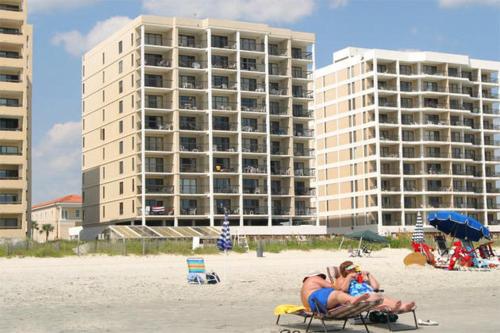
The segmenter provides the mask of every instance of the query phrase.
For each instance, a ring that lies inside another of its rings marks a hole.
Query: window
[[[124,211],[123,202],[120,202],[119,205],[119,214],[122,215],[123,215]]]
[[[123,62],[121,59],[118,63],[118,72],[119,74],[122,73],[123,69]]]
[[[82,94],[85,94],[85,83],[83,83],[82,86]]]
[[[101,140],[103,140],[104,142],[105,138],[105,128],[101,128],[100,132],[100,136]]]
[[[131,77],[131,87],[134,87],[134,83],[135,85],[134,80],[134,74],[132,74]]]
[[[118,44],[118,52],[120,55],[123,51],[123,43],[121,40]]]
[[[105,90],[103,90],[102,93],[102,100],[104,103],[105,99]]]
[[[102,56],[102,64],[105,64],[105,54],[103,51]]]
[[[106,215],[105,214],[105,206],[103,206],[102,209],[102,216],[104,219]]]
[[[75,216],[76,218],[80,218],[80,211],[81,210],[77,209],[75,211]]]
[[[102,197],[104,200],[105,196],[105,186],[103,186],[102,189]]]
[[[195,47],[195,38],[194,36],[184,35],[179,35],[179,46],[188,47]]]
[[[192,179],[182,178],[180,180],[180,193],[194,194],[198,193],[197,184],[197,183],[196,179]]]
[[[134,65],[134,55],[132,52],[131,57],[131,67],[135,66]]]
[[[17,218],[0,218],[0,229],[16,229],[20,227]]]
[[[161,34],[147,33],[145,35],[145,44],[150,45],[163,45],[162,40],[162,36]]]
[[[255,71],[257,68],[256,59],[246,58],[241,58],[241,68],[242,70]]]
[[[119,85],[118,89],[119,93],[123,93],[123,82],[121,79],[118,83],[118,87]]]
[[[102,167],[102,179],[105,179],[106,176],[105,171],[105,167]]]
[[[213,76],[213,84],[212,82],[213,88],[225,89],[228,89],[229,87],[229,78],[226,76]]]
[[[119,113],[123,113],[123,102],[121,99],[118,104],[119,112]]]
[[[136,159],[132,158],[132,164],[131,162],[132,170],[133,172],[135,169],[135,160]]]
[[[228,68],[229,66],[229,61],[227,56],[212,55],[212,66],[216,68]]]
[[[135,200],[132,200],[132,213],[136,212],[135,211]]]
[[[123,133],[123,122],[121,119],[119,122],[119,133]]]
[[[228,37],[226,36],[222,36],[212,35],[211,41],[212,45],[212,47],[219,48],[227,48],[228,46]]]
[[[119,144],[119,153],[122,154],[123,154],[123,141],[120,141]]]
[[[105,83],[105,71],[103,71],[102,74],[102,83]]]
[[[243,50],[257,51],[257,44],[255,39],[241,38],[240,41],[240,48]]]
[[[131,137],[131,150],[133,151],[135,148],[135,138],[133,137]]]
[[[131,192],[135,192],[135,180],[136,179],[132,178],[131,187]]]
[[[86,147],[85,146],[85,138],[83,135],[82,140],[82,148]],[[1,150],[1,146],[0,148]]]
[[[123,181],[119,183],[119,193],[120,195],[124,193],[124,185]]]
[[[119,163],[119,174],[123,174],[124,172],[124,163],[125,162],[121,161]]]

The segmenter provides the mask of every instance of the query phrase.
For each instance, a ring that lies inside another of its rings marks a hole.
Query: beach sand
[[[272,309],[279,304],[300,304],[299,295],[302,278],[309,271],[321,269],[348,259],[347,251],[289,251],[278,254],[266,253],[264,258],[257,258],[255,253],[205,256],[208,268],[217,272],[224,281],[220,285],[189,286],[186,281],[186,256],[119,257],[93,256],[58,258],[26,258],[0,259],[0,332],[279,332]],[[385,249],[374,253],[371,258],[360,258],[355,261],[377,277],[387,295],[400,297],[404,300],[415,300],[418,306],[417,317],[424,320],[430,319],[439,322],[438,327],[423,327],[422,332],[500,332],[500,270],[489,272],[450,272],[429,267],[405,267],[402,261],[408,250]],[[288,316],[281,321],[290,324],[304,332],[300,317]],[[363,326],[347,325],[350,332],[364,332]],[[404,323],[411,323],[412,315],[403,315],[399,320]],[[370,326],[371,332],[388,332],[385,328]]]

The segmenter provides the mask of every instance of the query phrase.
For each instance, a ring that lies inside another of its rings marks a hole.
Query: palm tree
[[[43,224],[41,230],[38,231],[41,233],[45,232],[46,239],[46,243],[48,241],[49,233],[53,231],[54,230],[54,226],[50,224]]]

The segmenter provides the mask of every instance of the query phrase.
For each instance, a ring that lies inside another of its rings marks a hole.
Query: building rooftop
[[[82,203],[82,198],[80,195],[74,194],[69,194],[69,195],[48,201],[37,204],[32,207],[33,210],[62,203]]]

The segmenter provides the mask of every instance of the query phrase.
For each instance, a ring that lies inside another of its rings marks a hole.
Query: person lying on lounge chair
[[[319,272],[312,272],[303,279],[303,285],[301,291],[301,299],[304,307],[314,312],[319,312],[322,310],[317,308],[314,299],[325,309],[332,309],[340,305],[349,304],[356,304],[362,301],[374,301],[382,298],[378,295],[372,294],[367,294],[356,296],[355,297],[348,294],[343,291],[335,290],[330,283],[326,281],[326,275]]]
[[[352,296],[358,296],[367,294],[372,295],[378,290],[380,289],[380,284],[370,272],[362,271],[355,265],[350,261],[345,261],[339,266],[340,273],[340,277],[337,278],[334,283],[334,287],[338,290],[346,292]],[[384,307],[395,313],[411,311],[416,307],[414,302],[401,303],[403,301],[390,298],[384,296],[381,307]]]

